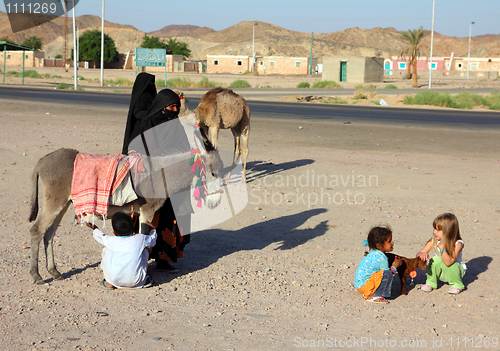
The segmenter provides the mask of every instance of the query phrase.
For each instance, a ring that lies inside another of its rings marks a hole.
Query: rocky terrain
[[[192,60],[205,60],[207,55],[221,54],[226,55],[252,55],[252,27],[255,22],[242,21],[231,27],[218,31],[209,28],[192,25],[170,25],[146,34],[157,36],[163,39],[174,37],[179,41],[188,43]],[[321,61],[323,56],[342,55],[355,55],[389,57],[399,54],[404,44],[395,28],[384,28],[362,29],[355,27],[336,32],[313,34],[313,55]],[[264,22],[258,22],[255,31],[255,49],[257,55],[270,56],[290,56],[297,57],[310,55],[311,33],[292,31]],[[0,11],[0,38],[8,38],[20,44],[25,38],[35,35],[42,38],[44,44],[43,49],[47,58],[61,54],[64,46],[64,18],[60,17],[39,27],[16,33],[12,33],[6,13]],[[105,21],[105,32],[114,40],[119,52],[125,53],[139,46],[145,33],[129,25],[124,25]],[[435,32],[433,52],[434,57],[450,56],[453,51],[458,56],[466,56],[468,49],[468,38],[448,37]],[[475,57],[487,57],[494,58],[500,56],[500,35],[485,35],[472,38],[471,55]],[[77,17],[76,23],[81,23],[80,32],[101,28],[101,19],[95,16],[85,15]],[[68,49],[72,48],[73,44],[71,26],[73,22],[68,20]],[[423,53],[430,53],[430,35],[423,39],[424,46]]]

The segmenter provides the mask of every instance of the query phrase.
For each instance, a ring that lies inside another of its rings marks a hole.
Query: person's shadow
[[[472,259],[466,262],[467,270],[464,276],[462,281],[467,290],[468,285],[479,279],[478,276],[487,270],[489,265],[493,259],[488,256],[481,256]],[[408,292],[414,288],[418,284],[425,284],[426,280],[426,271],[423,271],[417,268],[417,276],[412,283],[410,278],[407,277],[406,287],[407,287],[406,291]],[[400,281],[397,277],[393,282],[391,297],[395,298],[400,295],[401,288]],[[447,283],[442,282],[438,280],[438,289]]]
[[[463,283],[467,289],[468,285],[477,280],[479,275],[486,271],[487,271],[489,265],[493,260],[490,256],[481,256],[480,257],[476,257],[466,262],[467,269],[466,273],[463,278]]]
[[[326,221],[318,223],[314,228],[296,229],[314,216],[324,213],[327,209],[312,209],[300,213],[268,220],[233,231],[229,230],[213,229],[191,234],[191,242],[185,247],[185,258],[180,259],[175,265],[181,271],[173,274],[152,270],[153,279],[159,284],[165,283],[177,276],[204,269],[224,257],[242,250],[260,250],[272,244],[277,244],[276,250],[290,250],[326,233],[328,227]]]
[[[264,178],[264,177],[282,172],[291,169],[306,166],[316,162],[311,159],[302,159],[300,160],[296,160],[279,164],[275,164],[271,162],[259,161],[253,161],[247,163],[247,169],[246,182],[249,183],[258,179]]]

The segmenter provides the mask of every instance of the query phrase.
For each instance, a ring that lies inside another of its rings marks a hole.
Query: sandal
[[[453,294],[459,294],[462,290],[462,289],[455,287],[451,287],[448,291],[448,293]]]
[[[427,284],[425,284],[421,286],[421,290],[427,292],[431,292],[433,289],[433,287]]]
[[[388,303],[390,302],[386,299],[382,297],[370,295],[367,300],[368,302],[379,303]]]
[[[148,288],[153,286],[153,280],[148,276],[146,279],[145,283],[142,288]]]
[[[105,290],[113,290],[117,288],[113,286],[111,287],[106,286],[105,283],[106,281],[103,279],[100,284],[101,288]]]

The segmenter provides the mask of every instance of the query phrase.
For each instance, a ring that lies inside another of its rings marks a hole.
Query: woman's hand
[[[93,224],[92,224],[88,222],[85,224],[90,228],[94,230],[99,228]]]

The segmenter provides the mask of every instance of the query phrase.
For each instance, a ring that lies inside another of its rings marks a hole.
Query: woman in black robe
[[[161,90],[153,101],[145,119],[136,124],[134,129],[130,135],[130,141],[125,150],[130,151],[140,149],[149,157],[167,155],[173,153],[191,152],[191,148],[183,127],[178,118],[180,103],[180,97],[170,89]],[[158,236],[157,242],[150,255],[156,262],[157,269],[173,272],[178,270],[169,263],[174,262],[183,257],[184,246],[190,241],[191,219],[192,209],[189,196],[189,191],[183,191],[177,194],[171,194],[160,210],[156,213],[152,224],[156,229]],[[171,198],[175,199],[175,214]],[[151,128],[155,129],[147,133]]]
[[[131,135],[134,130],[137,123],[145,119],[148,112],[157,93],[155,83],[155,76],[144,72],[142,72],[137,76],[133,86],[131,99],[126,125],[122,150],[123,155],[127,153],[127,148],[131,140]]]

